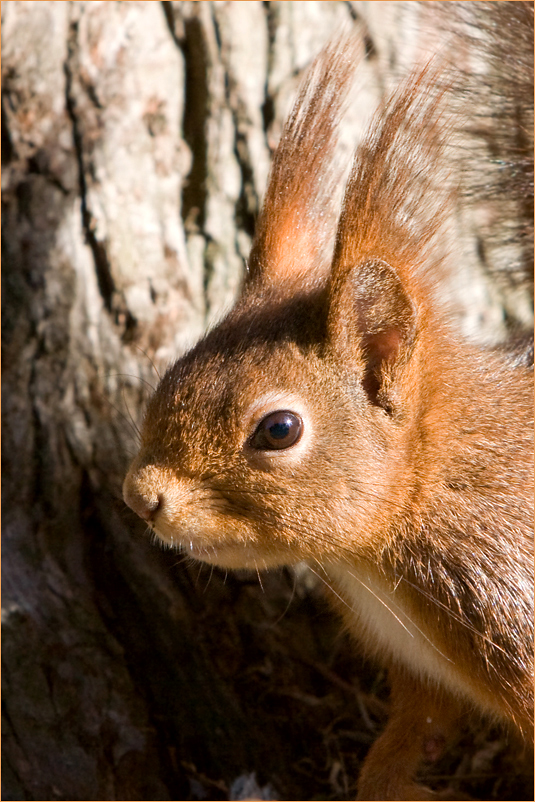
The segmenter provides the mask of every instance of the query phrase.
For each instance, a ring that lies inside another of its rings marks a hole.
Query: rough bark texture
[[[417,6],[392,3],[324,2],[6,2],[2,4],[3,498],[3,800],[139,800],[244,798],[247,774],[254,771],[267,799],[352,798],[358,765],[382,721],[384,707],[375,694],[381,682],[348,647],[314,587],[284,571],[258,580],[180,564],[180,556],[155,548],[121,501],[121,480],[136,443],[135,423],[160,369],[192,343],[235,297],[278,132],[290,97],[307,62],[341,24],[364,23],[368,57],[362,68],[363,92],[349,115],[348,133],[354,141],[395,68],[419,59]],[[492,328],[501,314],[500,304],[488,307],[493,291],[474,278],[469,318]],[[495,798],[521,798],[522,784],[508,788]],[[487,782],[491,784],[496,748],[487,760]]]

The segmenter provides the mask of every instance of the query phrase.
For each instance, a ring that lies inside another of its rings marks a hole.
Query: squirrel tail
[[[483,145],[480,155],[468,162],[462,161],[462,168],[467,172],[466,191],[477,204],[483,204],[489,223],[485,236],[491,250],[504,248],[504,257],[485,258],[485,253],[481,253],[481,261],[486,265],[493,282],[512,288],[520,286],[533,292],[533,252],[534,184],[533,150],[534,106],[534,7],[532,2],[507,2],[451,3],[455,33],[467,40],[467,51],[474,55],[470,69],[460,76],[459,92],[466,119],[465,131]],[[443,8],[444,24],[447,20],[448,9]]]

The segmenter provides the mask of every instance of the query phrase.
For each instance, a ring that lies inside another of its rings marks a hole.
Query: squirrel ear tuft
[[[341,359],[352,361],[352,354],[363,367],[362,384],[372,404],[387,409],[391,407],[387,386],[395,375],[396,369],[408,360],[415,340],[417,316],[416,307],[404,288],[398,274],[389,264],[379,259],[369,259],[347,271],[341,282],[337,282],[333,288],[329,313],[329,339],[331,346]]]
[[[393,412],[399,397],[401,368],[410,358],[416,337],[417,313],[422,316],[433,302],[432,289],[446,263],[442,260],[442,237],[454,192],[447,174],[446,152],[444,146],[446,88],[439,63],[433,61],[423,70],[409,77],[378,111],[367,135],[357,149],[346,189],[336,237],[329,287],[329,331],[337,360],[345,360],[361,373],[362,384],[372,404]]]
[[[328,275],[331,260],[343,181],[346,165],[338,150],[339,128],[353,80],[357,64],[363,54],[363,41],[356,33],[342,34],[328,44],[310,66],[296,102],[285,124],[280,142],[275,153],[263,207],[259,216],[244,285],[279,285],[286,282],[307,286]]]

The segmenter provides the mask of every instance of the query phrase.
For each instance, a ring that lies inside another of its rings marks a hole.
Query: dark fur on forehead
[[[214,378],[231,389],[236,381],[236,372],[241,365],[262,363],[272,354],[276,354],[284,344],[291,345],[304,353],[313,350],[319,351],[325,341],[327,312],[326,289],[318,289],[312,292],[288,297],[273,290],[264,293],[261,297],[252,295],[232,309],[224,320],[206,334],[191,350],[168,369],[155,393],[164,399],[179,392],[181,384],[184,388],[190,376],[201,376],[209,369]]]
[[[302,293],[289,297],[284,294],[279,294],[274,288],[260,296],[249,296],[232,309],[224,320],[208,333],[177,365],[187,365],[200,362],[211,357],[216,357],[222,360],[232,360],[238,355],[246,353],[254,355],[255,350],[261,355],[284,343],[292,343],[304,352],[318,347],[325,342],[327,308],[326,299],[327,293],[326,288],[319,288],[309,293]]]
[[[295,360],[296,351],[304,354],[321,350],[325,341],[327,308],[325,289],[292,297],[279,295],[274,289],[261,297],[251,296],[246,303],[242,300],[219,325],[210,331],[186,354],[168,369],[148,405],[142,430],[142,439],[151,461],[165,466],[179,462],[183,471],[190,469],[195,473],[196,461],[218,447],[228,448],[229,432],[240,425],[240,398],[251,386],[252,377],[267,389],[275,388],[280,380],[300,381]]]

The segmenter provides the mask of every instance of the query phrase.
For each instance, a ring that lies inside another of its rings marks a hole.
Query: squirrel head
[[[364,554],[373,549],[402,505],[406,474],[412,470],[407,437],[419,412],[418,386],[426,353],[425,325],[430,296],[424,269],[432,258],[430,245],[444,212],[444,192],[416,216],[415,211],[436,180],[442,139],[438,122],[439,93],[427,72],[412,80],[381,109],[355,159],[336,229],[331,221],[335,190],[332,174],[337,127],[354,68],[354,46],[339,41],[321,53],[312,68],[284,130],[275,158],[241,297],[227,317],[166,372],[148,406],[141,432],[141,448],[124,482],[124,498],[166,544],[182,547],[190,556],[229,568],[262,568],[304,560],[337,560],[343,552]]]
[[[326,345],[325,291],[302,298],[273,298],[259,309],[247,299],[230,316],[166,373],[148,405],[142,429],[142,445],[125,481],[125,499],[168,545],[182,546],[192,556],[227,567],[264,567],[291,563],[317,555],[319,543],[322,552],[339,554],[348,522],[353,530],[364,530],[382,511],[381,498],[392,494],[383,481],[389,456],[388,412],[370,401],[364,380],[365,362],[355,368],[348,383],[347,363]]]

